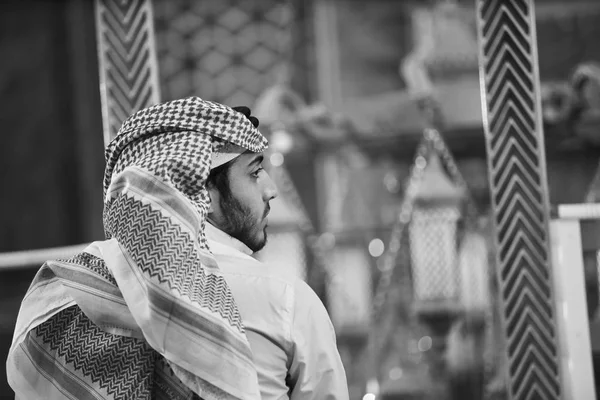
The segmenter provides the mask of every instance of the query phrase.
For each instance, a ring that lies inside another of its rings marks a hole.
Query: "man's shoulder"
[[[221,272],[232,286],[239,286],[243,286],[244,292],[255,292],[257,288],[264,296],[280,298],[284,295],[287,299],[286,304],[290,307],[304,309],[316,307],[322,307],[322,302],[313,290],[298,274],[292,271],[284,265],[277,265],[272,263],[260,261],[252,257],[242,253],[214,246],[213,253]],[[235,291],[236,287],[232,287]]]
[[[241,280],[249,288],[258,286],[258,289],[272,291],[279,293],[285,292],[292,295],[300,287],[301,292],[304,288],[302,279],[288,270],[283,266],[274,265],[269,263],[264,263],[251,257],[240,254],[233,254],[213,253],[222,274],[228,281],[237,280]]]
[[[234,275],[244,277],[250,282],[258,282],[270,286],[284,286],[289,290],[294,292],[299,291],[304,291],[306,284],[298,275],[292,272],[284,266],[267,263],[254,259],[251,260],[230,258],[223,256],[216,255],[217,260],[223,274],[227,276],[232,276]]]
[[[294,283],[294,306],[296,314],[303,314],[312,315],[314,318],[319,319],[326,317],[325,319],[329,320],[329,315],[321,299],[312,288],[303,280],[300,279]]]

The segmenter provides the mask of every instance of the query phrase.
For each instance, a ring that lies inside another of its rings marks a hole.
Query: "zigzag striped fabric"
[[[210,169],[211,152],[228,142],[258,153],[266,149],[266,140],[245,116],[225,106],[194,97],[157,105],[136,113],[126,121],[106,152],[107,165],[104,183],[105,197],[104,222],[107,240],[93,243],[82,253],[68,260],[49,261],[40,269],[22,304],[7,364],[9,382],[20,399],[161,399],[260,399],[257,376],[237,305],[207,245],[204,233],[209,200],[205,185]]]

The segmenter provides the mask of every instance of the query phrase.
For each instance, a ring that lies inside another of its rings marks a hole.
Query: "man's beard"
[[[267,240],[266,226],[263,230],[262,236],[260,230],[260,223],[262,219],[257,222],[251,209],[243,204],[227,190],[227,193],[221,193],[220,204],[224,220],[222,230],[243,243],[250,248],[253,252],[257,252],[265,247]],[[271,207],[267,206],[263,215],[263,219],[266,217]]]

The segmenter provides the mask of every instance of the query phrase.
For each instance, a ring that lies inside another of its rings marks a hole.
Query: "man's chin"
[[[253,252],[257,252],[261,250],[266,246],[267,242],[267,237],[266,226],[263,231],[258,233],[255,236],[254,241],[253,239],[251,243],[246,243],[246,244]]]

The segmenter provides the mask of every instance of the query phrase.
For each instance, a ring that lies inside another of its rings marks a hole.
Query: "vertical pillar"
[[[534,7],[533,0],[476,0],[476,7],[479,42],[479,55],[482,107],[497,251],[497,272],[504,334],[506,338],[508,393],[510,399],[561,399],[561,383],[549,237],[549,202],[541,108]]]
[[[96,22],[103,124],[105,146],[115,136],[122,123],[128,116],[141,109],[159,102],[160,92],[153,21],[152,0],[96,0]]]
[[[557,332],[560,339],[559,359],[564,373],[561,380],[562,386],[562,399],[567,400],[587,399],[596,400],[589,319],[585,287],[584,264],[581,227],[578,219],[561,219],[551,220],[550,227],[552,242],[552,250],[554,281],[557,321]]]

